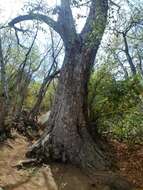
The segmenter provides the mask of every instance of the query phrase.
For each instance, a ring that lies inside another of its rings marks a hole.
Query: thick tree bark
[[[93,66],[96,54],[102,38],[106,24],[108,7],[108,0],[91,0],[90,11],[85,25],[81,33],[82,34],[77,34],[73,17],[70,5],[71,5],[71,0],[61,0],[61,5],[58,9],[58,19],[56,23],[47,16],[35,14],[20,16],[12,20],[9,24],[10,26],[14,26],[15,24],[24,20],[35,19],[43,21],[57,31],[63,40],[65,48],[65,57],[61,72],[54,103],[47,126],[47,128],[42,136],[37,143],[33,145],[27,154],[27,156],[36,156],[38,160],[44,159],[45,161],[54,160],[59,160],[64,162],[68,161],[83,167],[84,168],[97,168],[104,169],[106,165],[105,157],[100,149],[89,134],[87,128],[88,124],[87,105],[87,88],[91,70]]]
[[[93,66],[94,60],[98,47],[92,48],[82,49],[78,46],[80,46],[80,42],[76,42],[74,46],[66,54],[57,91],[53,108],[47,125],[48,127],[39,141],[33,146],[29,152],[28,156],[36,152],[36,156],[40,159],[42,154],[45,160],[50,159],[64,161],[69,161],[85,168],[89,167],[93,167],[103,169],[106,165],[104,156],[89,134],[87,130],[88,121],[87,110],[87,86],[90,74],[91,67]]]

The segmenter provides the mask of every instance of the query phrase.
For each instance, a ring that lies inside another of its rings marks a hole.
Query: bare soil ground
[[[95,184],[94,180],[90,178],[79,169],[74,167],[74,166],[62,164],[58,164],[44,165],[41,167],[34,167],[18,170],[15,166],[19,161],[25,159],[25,153],[29,145],[26,138],[15,133],[16,137],[15,140],[9,140],[3,144],[0,145],[0,187],[6,190],[40,190],[38,189],[47,190],[109,190],[109,188],[104,186],[100,186]],[[118,153],[117,155],[119,162],[118,164],[120,173],[139,187],[138,190],[143,190],[143,180],[142,182],[143,177],[142,158],[142,152],[141,148],[135,149],[137,150],[132,150],[132,157],[124,144],[122,148],[122,146],[116,142],[114,142],[114,147],[115,145]]]
[[[119,142],[115,140],[111,141],[111,142],[114,148],[114,152],[116,157],[117,163],[119,169],[119,173],[130,181],[137,186],[142,188],[143,190],[143,146],[141,145],[130,145],[130,146],[124,143],[119,143]]]

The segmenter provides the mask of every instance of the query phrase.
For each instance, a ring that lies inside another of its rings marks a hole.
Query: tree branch
[[[105,23],[106,23],[108,8],[108,0],[92,0],[91,2],[89,15],[87,19],[84,27],[81,33],[81,35],[84,39],[86,37],[88,33],[92,33],[94,29],[94,25],[98,30],[98,28],[102,28],[102,31],[101,32],[102,34],[106,25]],[[98,25],[100,24],[101,26]]]
[[[110,4],[118,8],[118,13],[121,8],[121,6],[114,2],[115,1],[109,0]]]
[[[58,25],[58,23],[51,18],[45,15],[40,14],[36,13],[38,14],[34,14],[24,15],[22,17],[22,15],[15,18],[10,22],[9,21],[9,26],[12,27],[16,28],[15,27],[15,24],[19,23],[23,21],[30,20],[38,20],[44,22],[50,26],[52,28],[58,33],[60,34],[61,32],[60,25]]]
[[[72,13],[71,6],[70,8],[71,2],[71,0],[61,0],[61,16],[59,11],[59,19],[60,21],[64,21],[64,24],[67,29],[69,28],[69,32],[70,30],[74,33],[76,33],[76,32],[74,20]]]
[[[70,8],[71,2],[71,0],[61,0],[61,5],[58,9],[58,23],[61,27],[61,36],[64,42],[66,49],[68,46],[68,49],[75,40],[77,36],[75,25],[74,19],[72,13],[71,6]]]

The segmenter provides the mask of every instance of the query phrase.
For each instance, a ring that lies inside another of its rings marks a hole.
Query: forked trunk
[[[37,158],[42,158],[47,161],[50,159],[55,160],[64,161],[62,162],[68,161],[81,166],[84,168],[98,168],[103,169],[105,166],[105,160],[103,154],[93,140],[89,134],[87,128],[88,121],[87,108],[87,86],[90,74],[91,68],[93,66],[94,60],[98,47],[94,48],[80,48],[80,43],[76,42],[70,50],[66,51],[66,53],[57,91],[53,108],[48,122],[48,126],[46,130],[41,138],[30,150],[27,155],[30,156],[36,154]]]
[[[45,23],[57,32],[63,40],[65,49],[65,57],[57,90],[55,101],[49,120],[47,128],[40,140],[34,145],[29,152],[29,156],[35,153],[39,159],[43,158],[48,161],[50,158],[57,160],[68,161],[80,165],[85,168],[89,167],[104,168],[105,162],[103,155],[88,133],[87,128],[87,123],[88,119],[87,114],[87,86],[90,74],[98,48],[102,38],[106,25],[108,9],[108,0],[92,0],[88,2],[89,7],[89,13],[87,17],[86,22],[80,34],[77,33],[76,29],[75,20],[73,16],[71,7],[75,3],[70,0],[60,0],[60,6],[57,6],[55,10],[58,17],[56,21],[52,19],[48,15],[44,15],[39,13],[33,13],[28,15],[18,16],[9,23],[9,26],[14,27],[18,23],[25,20],[32,20],[36,19]]]

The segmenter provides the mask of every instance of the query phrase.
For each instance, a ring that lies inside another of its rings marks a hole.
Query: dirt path
[[[93,180],[84,174],[81,170],[74,167],[70,165],[57,164],[53,164],[49,166],[43,166],[39,168],[38,167],[19,170],[18,171],[16,167],[14,167],[19,161],[24,159],[24,155],[27,149],[28,145],[28,143],[24,137],[17,135],[17,138],[14,140],[8,140],[8,142],[7,143],[0,146],[0,187],[4,187],[4,190],[59,190],[114,190],[116,189],[111,189],[108,187],[103,187],[95,185]]]
[[[31,168],[24,170],[18,170],[14,167],[20,160],[24,159],[24,155],[28,146],[28,142],[27,144],[25,137],[20,136],[14,140],[10,140],[5,144],[0,146],[0,187],[4,187],[5,190],[40,190],[38,189],[47,190],[92,190],[96,189],[98,188],[94,187],[93,181],[92,181],[78,169],[72,166],[68,165],[57,164],[53,164],[50,166],[44,166],[41,168]]]

